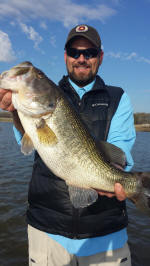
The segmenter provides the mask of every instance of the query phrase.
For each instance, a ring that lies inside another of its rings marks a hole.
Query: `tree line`
[[[134,123],[138,125],[139,124],[150,124],[150,113],[134,113]],[[11,118],[12,116],[13,115],[9,112],[8,112],[4,111],[6,112],[1,111],[0,113],[0,117],[7,118]]]
[[[0,117],[5,118],[11,118],[12,116],[11,112],[5,111],[0,111]]]
[[[150,113],[135,113],[134,116],[134,123],[138,125],[139,124],[150,124]]]

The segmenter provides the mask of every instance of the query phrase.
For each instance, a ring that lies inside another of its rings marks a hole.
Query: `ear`
[[[65,49],[64,56],[64,60],[66,64],[67,58],[67,53]]]
[[[99,65],[101,65],[103,60],[104,53],[102,49],[100,53],[100,58]]]

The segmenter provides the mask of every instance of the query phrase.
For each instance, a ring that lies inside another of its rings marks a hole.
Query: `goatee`
[[[93,81],[95,77],[91,77],[85,80],[83,79],[78,79],[73,76],[74,75],[69,74],[69,78],[77,85],[80,87],[83,87],[87,85]]]

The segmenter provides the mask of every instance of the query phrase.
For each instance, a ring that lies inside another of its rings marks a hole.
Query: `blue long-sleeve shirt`
[[[136,135],[135,133],[133,117],[133,112],[131,104],[128,95],[124,92],[121,98],[120,102],[116,111],[112,119],[107,140],[108,142],[113,144],[121,148],[126,154],[127,166],[125,170],[128,171],[132,168],[133,164],[132,156],[130,152],[135,140]],[[96,237],[78,240],[71,239],[63,236],[58,235],[48,234],[51,238],[58,242],[66,249],[67,249],[69,253],[74,254],[78,256],[88,256],[99,252],[103,252],[109,250],[114,250],[123,247],[126,242],[128,238],[126,228],[119,231],[105,236]],[[93,87],[94,81],[83,88],[79,87],[70,80],[71,84],[82,99],[85,92],[89,91]],[[22,136],[14,127],[14,131],[17,142],[20,144]]]

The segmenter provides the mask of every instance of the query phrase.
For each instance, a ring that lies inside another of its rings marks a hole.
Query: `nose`
[[[85,62],[86,59],[85,58],[83,54],[80,54],[79,59],[78,57],[78,62]]]

